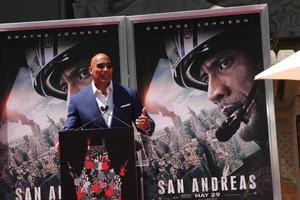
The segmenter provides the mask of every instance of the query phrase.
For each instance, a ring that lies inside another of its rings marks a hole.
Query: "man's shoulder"
[[[125,86],[121,84],[114,82],[113,83],[113,90],[118,91],[123,91],[128,93],[130,94],[134,94],[132,93],[136,92],[136,89],[131,88],[127,86]]]

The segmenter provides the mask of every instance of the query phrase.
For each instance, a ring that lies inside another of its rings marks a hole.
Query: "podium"
[[[100,129],[93,129],[74,131],[63,131],[59,132],[60,153],[61,175],[61,189],[62,199],[75,200],[102,199],[119,199],[120,196],[122,200],[137,200],[137,194],[136,172],[135,163],[135,143],[133,129],[131,128],[126,127],[122,128]]]

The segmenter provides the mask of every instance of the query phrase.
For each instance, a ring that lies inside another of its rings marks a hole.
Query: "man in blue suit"
[[[134,123],[138,131],[149,136],[153,133],[155,126],[154,122],[148,115],[140,100],[136,90],[125,87],[112,81],[113,67],[110,59],[105,53],[97,53],[91,60],[89,71],[93,79],[92,83],[71,97],[69,103],[67,120],[65,124],[64,130],[70,130],[94,128],[111,128],[132,126],[132,123]],[[84,154],[82,154],[81,147],[76,150],[76,156],[68,161],[77,175],[81,173],[84,161]],[[125,176],[122,182],[122,190],[127,191],[133,181],[129,176]],[[68,187],[64,192],[75,199],[76,196],[75,187]],[[112,165],[114,168],[117,173],[122,163],[118,160],[112,159],[111,167]],[[122,194],[122,199],[133,199],[134,194],[130,194],[126,193]],[[65,184],[72,185],[74,180],[70,177],[65,178]],[[114,150],[108,150],[110,157],[114,158],[118,156]],[[136,149],[140,148],[136,145]],[[139,145],[137,141],[135,144]]]
[[[108,128],[130,126],[134,123],[139,132],[149,135],[153,133],[155,125],[153,120],[149,117],[138,96],[136,90],[125,87],[112,81],[113,67],[109,56],[103,53],[97,53],[91,60],[89,71],[93,78],[93,82],[72,97],[71,97],[68,110],[68,115],[64,130],[72,130],[80,128]]]

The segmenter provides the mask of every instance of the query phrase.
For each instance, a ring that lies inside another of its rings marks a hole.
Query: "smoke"
[[[171,111],[169,110],[165,107],[161,105],[160,105],[156,102],[148,102],[147,105],[147,112],[153,114],[161,114],[162,116],[169,117],[173,118],[177,116],[176,115],[174,111]]]
[[[32,126],[36,123],[34,121],[29,119],[24,115],[19,113],[15,110],[9,110],[11,111],[7,111],[7,116],[6,114],[7,120],[8,122],[19,123],[19,122],[24,125],[27,125]]]

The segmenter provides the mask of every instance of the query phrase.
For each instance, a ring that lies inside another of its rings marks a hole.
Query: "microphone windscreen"
[[[103,107],[105,106],[101,106],[100,109],[102,112],[106,112],[107,111],[109,107],[107,106]]]
[[[224,129],[219,129],[217,130],[215,135],[218,140],[222,142],[226,142],[227,141],[232,137],[234,133],[231,132],[233,131],[227,132],[225,132]]]

